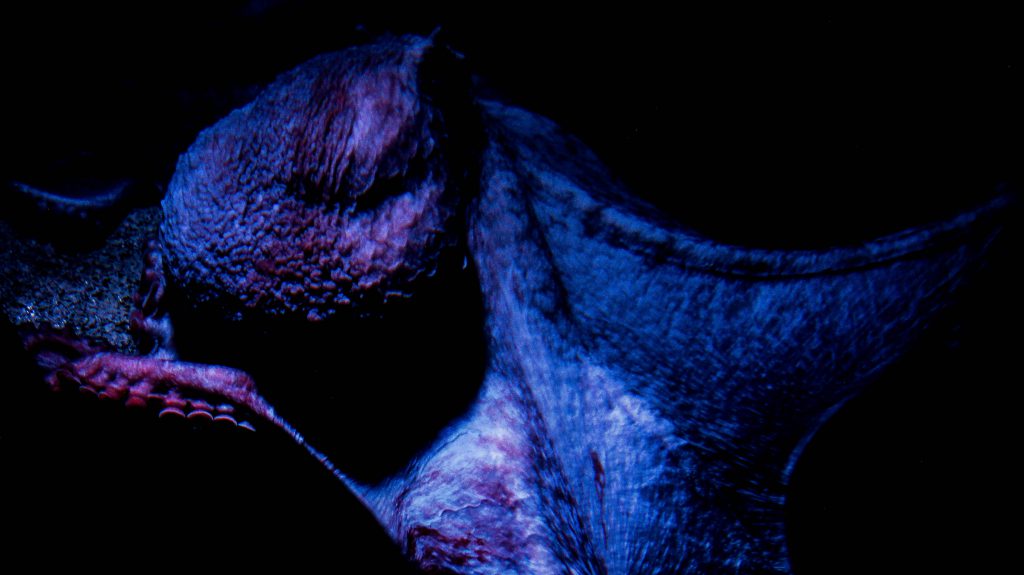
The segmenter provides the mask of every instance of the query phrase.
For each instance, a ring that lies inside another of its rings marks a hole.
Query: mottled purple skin
[[[792,465],[807,439],[827,416],[902,352],[943,305],[995,236],[993,218],[1002,200],[953,220],[848,248],[806,252],[745,249],[716,243],[682,229],[630,197],[586,147],[542,117],[498,103],[478,101],[479,144],[459,140],[448,120],[467,111],[446,106],[429,91],[438,79],[424,58],[452,58],[427,40],[407,36],[320,57],[283,76],[253,102],[204,132],[180,161],[163,206],[167,280],[195,305],[215,305],[233,315],[288,316],[320,321],[352,307],[387,315],[393,295],[413,296],[447,248],[467,250],[484,302],[487,360],[476,402],[403,470],[372,485],[352,480],[275,413],[246,374],[226,367],[189,365],[169,354],[167,341],[150,358],[92,357],[64,368],[61,378],[167,406],[169,398],[192,410],[221,397],[287,430],[366,503],[409,557],[428,571],[456,573],[786,573],[789,569],[783,526],[785,486]],[[154,380],[176,386],[168,393],[152,393]],[[460,185],[467,174],[477,174],[478,183]],[[474,156],[453,151],[476,146]]]
[[[165,220],[160,230],[169,272],[176,283],[196,301],[219,300],[263,313],[304,316],[313,322],[331,316],[337,310],[408,295],[416,277],[431,272],[441,251],[453,244],[458,227],[452,222],[461,201],[449,181],[445,152],[447,132],[440,110],[420,96],[418,66],[430,44],[428,40],[407,38],[320,57],[282,76],[257,98],[203,133],[180,159],[163,204]]]

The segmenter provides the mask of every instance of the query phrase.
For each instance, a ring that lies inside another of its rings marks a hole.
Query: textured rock
[[[46,325],[59,329],[66,329],[77,336],[102,339],[115,349],[124,353],[131,353],[137,350],[129,332],[132,297],[143,267],[139,256],[147,240],[155,235],[160,218],[157,207],[132,211],[99,247],[76,250],[62,249],[46,242],[19,234],[7,223],[0,220],[0,303],[10,324],[37,327]]]

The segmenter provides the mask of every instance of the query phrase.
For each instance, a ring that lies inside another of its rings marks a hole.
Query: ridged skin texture
[[[181,158],[163,203],[165,220],[160,230],[170,276],[196,301],[222,300],[249,310],[321,320],[344,308],[406,295],[416,277],[432,270],[440,251],[451,242],[451,234],[441,233],[455,213],[457,198],[447,192],[446,131],[440,112],[423,99],[417,84],[419,64],[430,44],[426,39],[408,38],[319,57],[281,77],[255,100],[205,131]]]

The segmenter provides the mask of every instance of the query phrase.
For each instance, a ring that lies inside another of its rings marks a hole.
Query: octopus
[[[180,158],[158,212],[159,237],[147,245],[140,284],[125,322],[137,343],[117,345],[53,330],[31,330],[23,339],[55,390],[72,389],[172,419],[282,432],[306,451],[371,513],[409,561],[424,571],[450,573],[790,573],[783,509],[789,477],[804,447],[826,419],[910,349],[977,268],[997,237],[1009,194],[955,217],[848,247],[808,250],[750,248],[721,243],[685,228],[630,193],[582,142],[537,114],[476,94],[459,56],[432,37],[400,36],[322,55],[282,75],[253,100],[204,131]],[[359,434],[382,417],[394,435],[417,428],[418,442],[365,441]],[[288,381],[260,376],[281,360],[290,363]]]

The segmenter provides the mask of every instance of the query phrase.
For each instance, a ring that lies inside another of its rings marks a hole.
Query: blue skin
[[[477,400],[402,470],[373,482],[355,480],[273,412],[244,373],[218,366],[196,366],[172,357],[169,332],[160,335],[158,349],[148,358],[103,355],[66,367],[80,384],[107,385],[86,368],[98,366],[142,385],[158,365],[188,366],[175,372],[179,389],[226,397],[287,430],[366,504],[410,558],[423,567],[459,573],[520,573],[789,572],[782,518],[786,482],[799,451],[825,418],[900,355],[944,305],[993,240],[1004,198],[952,220],[852,247],[827,251],[769,251],[718,244],[673,224],[630,196],[583,144],[540,116],[495,102],[479,101],[479,169],[466,169],[438,118],[454,118],[451,101],[419,100],[423,55],[433,49],[429,40],[406,37],[316,60],[279,79],[256,102],[205,132],[181,160],[164,205],[163,246],[168,258],[167,277],[196,306],[216,305],[240,319],[263,315],[321,322],[355,308],[388,314],[389,297],[415,297],[427,274],[449,249],[465,249],[482,293],[487,354]],[[302,137],[362,103],[348,79],[398,79],[404,88],[386,98],[374,134],[395,126],[398,137],[380,145],[350,136],[312,141],[335,146],[324,160]],[[321,230],[291,209],[297,205],[336,214],[391,215],[382,238],[354,235],[349,228]],[[428,199],[422,212],[436,217],[422,241],[394,242],[395,221],[405,221],[398,203],[419,195]],[[357,202],[373,188],[369,172],[402,183],[364,211]],[[335,114],[319,115],[320,89],[351,103]],[[394,260],[376,267],[356,254],[368,242]],[[263,255],[282,266],[254,258],[260,239],[270,235],[288,240]],[[316,195],[287,178],[314,175]],[[323,236],[349,251],[324,251]],[[298,170],[285,149],[308,161]],[[354,158],[336,172],[339,157]],[[405,169],[418,161],[427,169]]]

